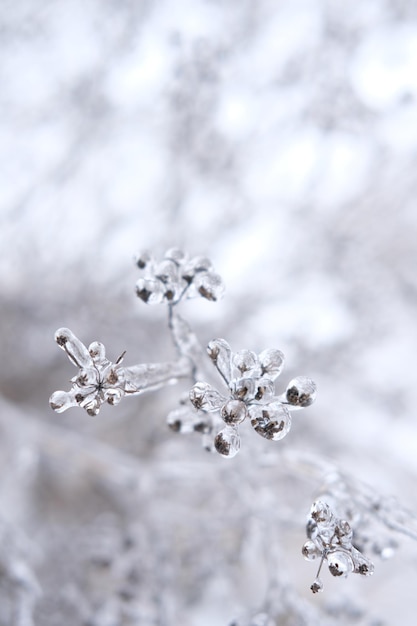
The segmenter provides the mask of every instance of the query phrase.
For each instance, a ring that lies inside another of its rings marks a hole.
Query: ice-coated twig
[[[69,391],[55,391],[50,398],[50,405],[52,409],[59,413],[64,411],[71,407],[76,406],[84,408],[89,415],[97,415],[103,403],[114,405],[119,403],[122,397],[126,395],[137,395],[145,391],[155,390],[169,384],[177,383],[178,379],[192,377],[192,364],[189,358],[185,357],[173,362],[146,364],[139,364],[125,368],[121,365],[125,352],[114,363],[106,358],[104,345],[99,342],[92,342],[88,348],[67,328],[61,328],[56,331],[55,336],[56,342],[66,353],[73,364],[80,369],[78,374],[71,379],[72,387]]]

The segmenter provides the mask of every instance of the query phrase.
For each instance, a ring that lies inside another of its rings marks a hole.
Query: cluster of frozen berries
[[[218,300],[224,294],[224,285],[220,276],[214,272],[211,261],[204,257],[196,257],[190,258],[182,251],[176,248],[171,248],[165,252],[162,260],[157,261],[147,252],[141,253],[136,260],[137,267],[143,272],[143,276],[136,282],[136,294],[144,302],[150,304],[156,304],[164,302],[171,304],[177,304],[185,295],[187,298],[199,296],[212,301]]]
[[[208,344],[207,351],[227,387],[227,391],[222,393],[206,382],[197,382],[190,391],[189,398],[194,408],[191,412],[184,408],[170,414],[168,421],[172,428],[184,432],[195,430],[208,434],[219,424],[223,425],[214,437],[214,448],[223,456],[231,458],[237,454],[240,448],[239,425],[247,419],[258,434],[267,439],[277,441],[286,436],[291,426],[290,410],[300,409],[309,406],[314,401],[316,394],[316,387],[311,379],[302,376],[292,379],[283,395],[275,395],[274,381],[282,371],[284,363],[284,354],[278,349],[266,349],[258,355],[248,349],[233,353],[228,343],[223,339],[215,339]]]
[[[93,416],[98,414],[102,404],[106,402],[112,405],[117,405],[124,394],[128,391],[129,384],[124,374],[124,370],[120,365],[124,354],[114,363],[106,358],[104,345],[97,341],[90,344],[88,348],[67,328],[59,328],[54,335],[57,343],[66,353],[71,361],[79,370],[76,376],[71,379],[72,387],[70,391],[55,391],[50,398],[50,407],[59,413],[73,406],[78,406],[85,409],[89,415]]]
[[[352,572],[367,576],[374,573],[374,564],[360,552],[353,544],[353,531],[348,521],[337,517],[332,511],[329,505],[322,501],[317,501],[311,506],[310,517],[307,523],[307,533],[308,539],[302,548],[302,552],[305,558],[310,561],[320,559],[320,563],[316,578],[311,586],[312,593],[323,591],[323,584],[320,578],[321,568],[325,560],[331,574],[336,577],[345,576]]]

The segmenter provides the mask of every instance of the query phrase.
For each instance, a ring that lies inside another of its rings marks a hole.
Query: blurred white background
[[[165,430],[164,417],[176,401],[176,391],[132,400],[91,420],[76,410],[57,417],[48,407],[48,396],[74,374],[53,341],[54,329],[67,325],[87,343],[99,338],[114,358],[128,347],[126,362],[161,361],[173,356],[163,310],[146,308],[134,298],[134,254],[145,247],[159,253],[173,245],[210,257],[227,285],[226,297],[220,304],[188,303],[183,311],[205,343],[217,335],[226,337],[234,349],[278,347],[287,355],[286,381],[294,374],[308,374],[318,382],[319,394],[316,406],[296,420],[287,444],[319,454],[416,512],[417,432],[415,409],[417,358],[417,206],[417,4],[412,0],[365,0],[342,3],[335,0],[192,0],[70,1],[3,0],[0,6],[0,251],[1,348],[2,514],[6,523],[35,538],[33,566],[43,590],[34,614],[39,624],[111,626],[91,605],[80,611],[78,574],[62,565],[63,536],[69,527],[79,529],[115,507],[113,492],[81,514],[92,490],[63,475],[67,463],[83,472],[83,461],[76,459],[77,446],[97,445],[155,469],[165,477],[162,458],[179,465],[188,456],[205,475],[229,475],[219,501],[229,502],[228,482],[245,462],[244,450],[235,465],[205,456],[195,440],[182,441]],[[410,580],[415,582],[417,547],[411,544],[369,581],[335,581],[331,594],[357,593],[367,610],[355,624],[414,625]],[[235,616],[231,609],[261,606],[263,594],[214,609],[219,590],[181,597],[182,581],[163,617],[116,618],[115,624],[226,624]],[[314,493],[301,493],[294,503],[301,530]],[[297,542],[288,554],[307,577],[298,587],[307,589],[311,565],[300,563]],[[184,508],[194,511],[200,489],[187,485]],[[164,518],[163,495],[154,509],[155,519]],[[131,524],[136,515],[122,506],[124,523]],[[176,488],[186,480],[179,469]],[[210,500],[216,485],[205,485]],[[199,523],[212,523],[206,511]]]

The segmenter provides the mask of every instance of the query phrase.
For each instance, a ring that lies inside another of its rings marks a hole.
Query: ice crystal
[[[190,258],[178,248],[171,248],[165,252],[163,259],[159,261],[153,259],[149,253],[143,252],[136,258],[136,264],[143,274],[136,283],[136,295],[147,304],[156,304],[164,302],[171,304],[176,304],[184,297],[188,298],[200,296],[208,300],[215,301],[222,297],[224,290],[223,282],[220,276],[214,271],[210,260],[204,257],[198,257]]]
[[[308,539],[301,550],[305,559],[310,561],[321,558],[319,569],[316,578],[311,587],[313,594],[323,590],[323,586],[319,576],[322,566],[325,561],[331,574],[336,577],[345,577],[352,572],[367,576],[372,574],[374,570],[374,564],[353,545],[353,531],[348,521],[336,516],[328,504],[322,501],[315,501],[312,506],[307,524],[307,533]]]
[[[208,344],[207,353],[227,386],[227,393],[222,393],[206,382],[197,382],[190,391],[190,400],[195,410],[202,414],[213,413],[227,426],[222,428],[215,438],[214,447],[222,455],[230,458],[236,454],[240,447],[239,424],[248,418],[254,430],[265,439],[277,441],[286,436],[291,426],[290,410],[307,406],[313,402],[315,397],[315,383],[306,377],[300,377],[291,381],[292,395],[288,398],[288,391],[280,396],[275,395],[274,382],[281,372],[284,364],[284,356],[281,351],[274,349],[265,350],[258,355],[248,349],[233,353],[228,343],[223,339],[215,339]],[[218,426],[214,416],[211,425]],[[299,394],[295,400],[296,390]]]

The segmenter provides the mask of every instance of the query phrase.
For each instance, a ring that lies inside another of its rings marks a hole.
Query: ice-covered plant
[[[234,458],[241,446],[239,427],[246,421],[258,435],[272,442],[279,441],[287,435],[291,427],[291,412],[311,406],[316,397],[316,385],[307,376],[297,376],[290,381],[283,392],[276,391],[275,384],[284,367],[284,355],[278,348],[266,348],[258,354],[248,348],[233,352],[226,339],[213,339],[204,350],[194,332],[178,312],[179,304],[190,297],[201,297],[212,302],[222,297],[224,290],[223,279],[214,271],[211,261],[204,257],[190,257],[179,249],[170,248],[159,261],[146,251],[137,256],[136,264],[141,274],[136,284],[136,296],[147,305],[166,304],[168,311],[168,324],[177,352],[177,360],[124,366],[125,350],[114,362],[108,359],[103,345],[96,340],[87,347],[70,329],[60,328],[55,334],[55,340],[79,371],[71,380],[72,385],[69,391],[55,391],[50,398],[50,405],[58,414],[72,407],[81,407],[91,416],[96,416],[104,403],[115,406],[124,397],[162,388],[181,379],[189,379],[191,389],[168,415],[168,424],[173,431],[184,433],[201,432],[205,448],[216,451],[223,457]],[[319,570],[311,588],[314,593],[322,590],[321,569],[325,562],[332,576],[343,577],[354,572],[367,576],[373,573],[374,566],[365,551],[386,558],[392,554],[396,544],[391,535],[393,530],[417,540],[417,523],[415,517],[399,507],[389,507],[382,499],[376,500],[374,494],[333,470],[327,474],[333,477],[313,504],[307,524],[307,539],[301,551],[307,560],[319,560]],[[322,466],[320,461],[313,466],[321,479]],[[258,614],[269,624],[268,610]],[[294,472],[307,459],[294,463]],[[212,384],[213,374],[217,374],[217,382]],[[275,614],[281,614],[276,606]],[[380,527],[375,531],[375,523]]]

